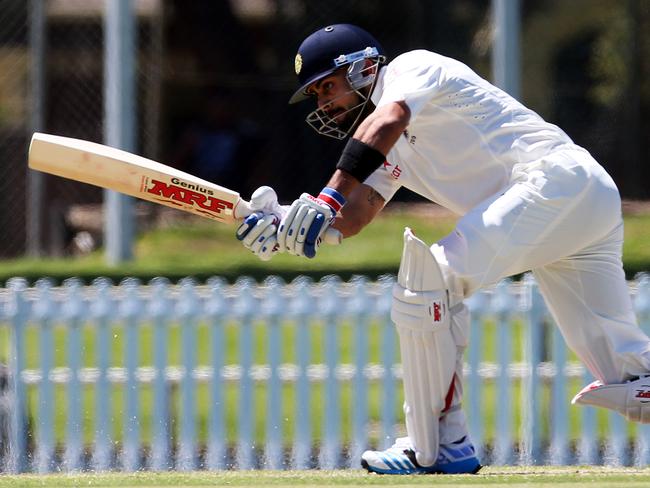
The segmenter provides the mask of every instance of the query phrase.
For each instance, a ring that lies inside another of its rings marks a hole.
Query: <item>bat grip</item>
[[[342,233],[338,230],[331,227],[329,227],[325,232],[323,236],[323,242],[324,242],[330,245],[339,245],[342,241],[343,237]]]
[[[257,210],[252,208],[250,202],[240,198],[234,210],[234,217],[239,220],[243,219]],[[322,237],[323,242],[329,245],[338,245],[342,242],[343,236],[341,232],[331,227],[327,229]]]

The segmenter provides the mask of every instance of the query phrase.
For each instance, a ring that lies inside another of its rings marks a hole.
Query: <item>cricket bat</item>
[[[128,195],[188,212],[220,222],[231,223],[246,217],[255,211],[263,208],[268,203],[277,202],[277,197],[271,188],[257,196],[253,204],[241,198],[239,193],[158,162],[112,147],[84,140],[35,132],[32,137],[29,149],[28,165],[32,169],[116,191]],[[329,228],[323,238],[324,242],[336,244],[341,242],[342,237],[339,231]]]

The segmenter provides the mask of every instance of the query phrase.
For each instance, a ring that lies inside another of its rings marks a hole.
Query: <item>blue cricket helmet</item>
[[[301,86],[288,101],[292,104],[307,99],[306,89],[314,82],[329,75],[339,68],[360,59],[385,57],[383,49],[377,40],[367,32],[359,27],[349,24],[335,24],[320,29],[306,38],[299,47],[295,60],[295,71]]]

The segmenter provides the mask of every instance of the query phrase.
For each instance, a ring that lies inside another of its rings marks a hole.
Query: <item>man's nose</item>
[[[331,101],[328,97],[322,96],[318,98],[318,108],[321,110],[326,111],[330,109],[331,109]]]

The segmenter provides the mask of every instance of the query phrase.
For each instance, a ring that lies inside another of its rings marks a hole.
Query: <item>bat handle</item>
[[[234,215],[236,219],[242,219],[260,209],[256,206],[252,206],[250,202],[240,198],[234,210]],[[338,245],[342,242],[343,236],[341,232],[331,227],[327,229],[322,237],[323,242],[329,245]]]
[[[325,232],[323,236],[323,242],[324,242],[330,245],[339,245],[342,241],[343,237],[342,233],[338,230],[331,227],[329,227]]]

